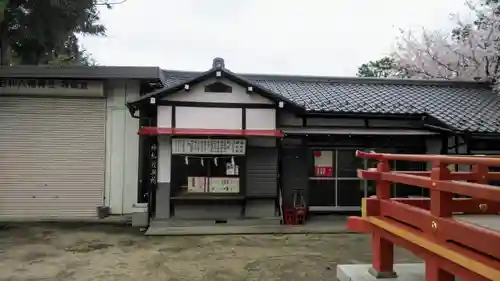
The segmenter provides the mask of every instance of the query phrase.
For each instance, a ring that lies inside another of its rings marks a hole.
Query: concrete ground
[[[234,281],[253,280],[265,281],[270,280],[335,280],[337,264],[370,263],[370,248],[369,237],[356,234],[266,235],[149,237],[130,227],[107,225],[41,224],[11,224],[0,228],[0,281],[97,280],[105,281],[118,280],[122,281],[133,280],[192,280],[230,280]],[[398,249],[396,255],[398,262],[418,262],[418,259],[406,251]]]

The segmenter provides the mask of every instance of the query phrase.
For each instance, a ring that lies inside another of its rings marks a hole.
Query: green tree
[[[4,12],[7,6],[9,1],[7,0],[0,0],[0,23],[2,23],[4,18]]]
[[[387,56],[375,61],[370,61],[361,65],[358,69],[357,76],[360,77],[377,77],[381,78],[394,77],[404,77],[403,73],[399,70],[395,64],[394,59]]]
[[[4,17],[0,25],[0,65],[19,64],[35,65],[42,64],[76,64],[91,65],[95,63],[90,56],[79,44],[77,34],[105,36],[106,28],[98,22],[100,18],[98,9],[102,4],[110,8],[115,4],[120,4],[126,1],[112,3],[95,0],[0,0],[0,12]],[[2,14],[2,7],[5,8]]]

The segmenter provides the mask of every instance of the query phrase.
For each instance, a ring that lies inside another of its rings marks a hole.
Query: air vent
[[[216,82],[205,86],[205,92],[224,93],[231,93],[232,91],[232,87],[221,82]]]

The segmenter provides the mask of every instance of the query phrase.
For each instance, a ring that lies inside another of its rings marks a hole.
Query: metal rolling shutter
[[[0,97],[0,217],[39,218],[56,218],[91,217],[96,216],[96,206],[103,205],[105,162],[105,99],[60,98]]]
[[[246,169],[247,173],[246,178],[246,196],[275,196],[277,192],[278,157],[277,152],[277,148],[265,148],[249,147],[247,150],[247,158]]]

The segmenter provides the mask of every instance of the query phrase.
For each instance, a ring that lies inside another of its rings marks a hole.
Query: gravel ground
[[[237,281],[250,280],[291,280],[335,280],[335,265],[345,263],[370,263],[370,244],[367,236],[354,234],[322,235],[249,235],[227,236],[146,237],[130,227],[105,225],[83,226],[47,224],[0,226],[0,281],[85,280],[111,281],[144,280],[152,281],[161,280],[212,280],[216,281],[231,280]],[[414,262],[419,260],[407,251],[397,249],[396,256],[398,262]]]

